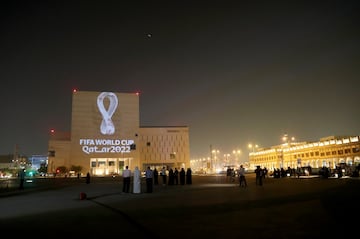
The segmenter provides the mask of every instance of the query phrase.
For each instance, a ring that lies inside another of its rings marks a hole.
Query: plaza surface
[[[0,197],[0,228],[10,233],[43,237],[44,236],[58,238],[62,237],[77,238],[81,237],[102,238],[129,236],[136,238],[222,238],[226,237],[237,238],[317,238],[327,236],[344,238],[358,232],[357,228],[359,215],[358,208],[360,197],[360,181],[356,178],[330,179],[314,178],[266,178],[262,186],[256,186],[254,174],[247,174],[248,188],[240,188],[237,182],[228,182],[223,175],[193,175],[192,185],[155,185],[153,193],[146,193],[145,182],[142,182],[142,194],[122,193],[121,177],[110,180],[92,180],[90,184],[83,182],[51,190],[30,190],[16,191]],[[80,193],[86,193],[86,199],[81,199]]]

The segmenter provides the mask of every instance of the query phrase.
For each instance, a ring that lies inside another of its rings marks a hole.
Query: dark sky
[[[130,4],[123,1],[9,1],[1,5],[0,70],[1,86],[0,154],[12,154],[17,144],[20,154],[47,154],[48,132],[52,128],[62,131],[70,131],[72,89],[87,91],[140,92],[140,116],[141,126],[190,126],[190,158],[209,157],[210,146],[225,153],[230,153],[235,149],[241,149],[246,156],[248,152],[247,144],[251,142],[264,148],[281,143],[281,136],[286,133],[300,141],[315,141],[322,137],[334,135],[360,135],[360,109],[359,105],[360,85],[360,1],[330,1],[222,1],[209,3],[192,1],[171,1]]]

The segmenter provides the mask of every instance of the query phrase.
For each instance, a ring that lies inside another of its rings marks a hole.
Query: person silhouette
[[[89,184],[90,182],[90,173],[88,172],[86,176],[86,184]]]
[[[133,179],[133,193],[140,193],[141,191],[141,173],[138,166],[136,166],[134,170]]]
[[[186,172],[186,184],[192,184],[192,172],[190,168],[188,168]]]
[[[181,168],[179,175],[180,175],[180,183],[181,185],[185,185],[185,179],[186,173],[184,169],[185,168]]]
[[[154,168],[153,173],[153,175],[154,185],[158,185],[158,178],[159,174],[156,168]]]

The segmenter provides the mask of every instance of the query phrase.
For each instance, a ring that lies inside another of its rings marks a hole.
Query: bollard
[[[80,194],[80,200],[85,200],[87,196],[86,193],[82,192]]]

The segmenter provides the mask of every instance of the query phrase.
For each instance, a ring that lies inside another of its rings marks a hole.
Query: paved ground
[[[226,238],[314,238],[335,237],[344,238],[354,234],[359,235],[357,227],[359,218],[360,180],[356,179],[286,178],[279,179],[267,178],[262,187],[256,186],[253,174],[247,176],[248,188],[240,188],[238,184],[226,182],[224,177],[216,176],[193,176],[193,185],[155,186],[153,193],[129,194],[121,193],[121,180],[93,181],[89,184],[81,183],[53,190],[47,190],[14,192],[0,197],[0,228],[17,236],[51,237],[58,238],[99,237],[103,238],[110,237],[132,236],[134,238]],[[87,200],[80,200],[80,192],[86,192]],[[141,190],[145,192],[145,183]]]

